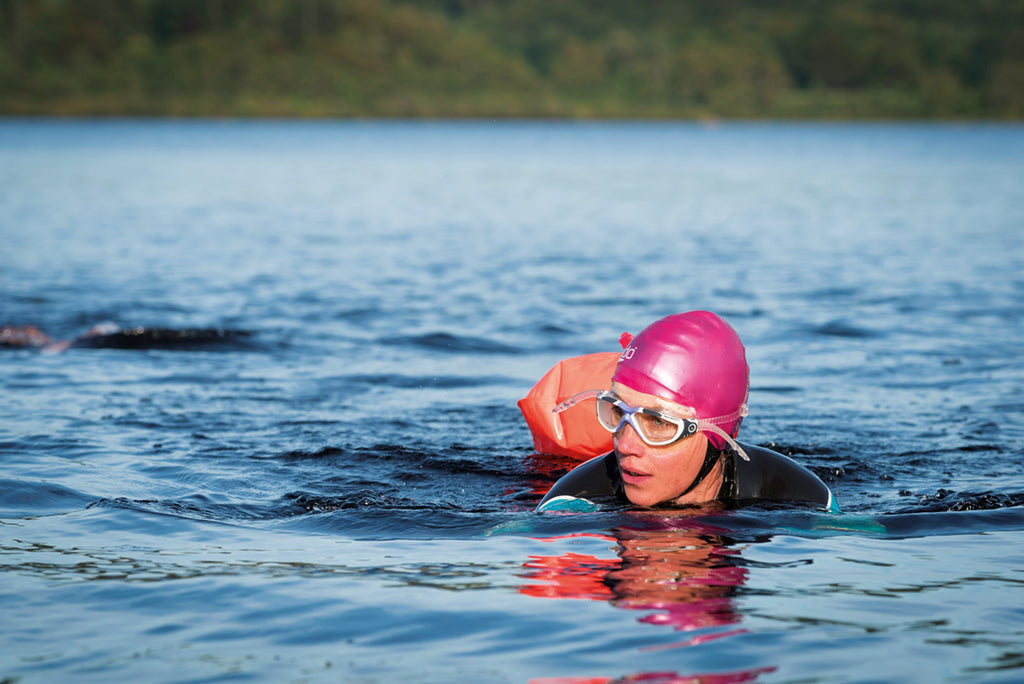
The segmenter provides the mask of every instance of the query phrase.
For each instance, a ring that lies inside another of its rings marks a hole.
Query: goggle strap
[[[730,414],[713,418],[703,419],[698,419],[697,424],[700,429],[709,431],[724,439],[730,446],[735,451],[746,461],[750,460],[746,453],[733,438],[718,426],[718,423],[724,423],[733,422],[748,415],[748,408],[746,404],[742,404],[737,410]]]
[[[700,419],[697,422],[699,428],[704,431],[709,431],[724,439],[737,454],[744,460],[749,462],[750,459],[742,448],[734,439],[718,426],[708,420]]]
[[[586,390],[575,395],[557,405],[552,409],[552,413],[558,414],[565,411],[588,398],[595,397],[600,394],[603,390]]]

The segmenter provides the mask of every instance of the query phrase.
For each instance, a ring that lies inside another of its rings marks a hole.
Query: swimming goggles
[[[696,420],[677,418],[652,409],[641,407],[632,407],[624,402],[611,392],[602,392],[597,395],[597,417],[602,426],[610,432],[616,433],[627,423],[633,427],[639,437],[647,444],[653,446],[666,445],[694,434],[699,430]]]
[[[710,432],[722,438],[745,460],[749,461],[748,456],[735,440],[716,423],[730,423],[747,415],[747,405],[741,405],[733,414],[705,419],[686,419],[668,415],[656,410],[643,407],[631,407],[610,391],[589,390],[580,393],[556,406],[552,411],[559,414],[587,398],[596,397],[598,422],[613,435],[628,423],[645,443],[651,446],[664,446],[693,435],[700,431]]]

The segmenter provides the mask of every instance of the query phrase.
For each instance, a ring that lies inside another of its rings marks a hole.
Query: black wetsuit
[[[804,505],[838,513],[838,507],[828,486],[809,470],[786,456],[762,447],[740,444],[751,460],[745,461],[730,449],[724,451],[725,467],[724,482],[716,498],[733,507],[769,502]],[[537,510],[586,510],[575,503],[592,504],[595,509],[606,503],[628,503],[623,488],[615,454],[613,452],[585,462],[561,478],[553,485],[538,505]]]

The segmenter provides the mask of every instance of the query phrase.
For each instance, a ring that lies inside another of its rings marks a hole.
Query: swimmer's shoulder
[[[578,466],[558,480],[545,495],[537,506],[535,511],[580,511],[597,510],[610,500],[618,496],[616,460],[612,452],[589,460]]]
[[[728,497],[733,502],[740,505],[768,502],[774,502],[792,504],[815,505],[826,511],[839,512],[838,505],[829,487],[816,475],[804,466],[784,455],[764,447],[741,444],[750,459],[746,461],[733,455],[731,462],[732,475]]]
[[[740,444],[751,460],[746,461],[731,453],[728,482],[720,496],[730,504],[741,507],[755,504],[774,503],[787,505],[810,506],[834,513],[841,512],[830,489],[816,474],[787,456],[763,447]],[[537,512],[564,511],[588,511],[599,510],[610,504],[622,503],[623,499],[614,452],[591,459],[578,466],[557,481],[542,499],[536,508]]]

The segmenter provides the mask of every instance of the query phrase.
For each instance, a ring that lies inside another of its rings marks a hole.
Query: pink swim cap
[[[711,422],[731,437],[735,437],[746,408],[749,389],[749,370],[745,356],[745,350],[735,330],[717,315],[706,311],[696,311],[668,316],[651,324],[630,341],[619,358],[613,380],[636,391],[657,396],[694,409],[696,418]],[[723,449],[726,442],[714,429],[705,431],[709,440],[718,449]]]

